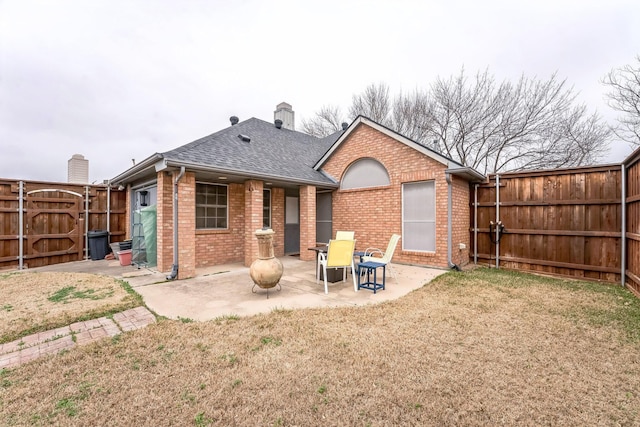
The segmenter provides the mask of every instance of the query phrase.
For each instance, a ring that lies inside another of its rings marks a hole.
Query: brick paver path
[[[5,344],[0,344],[0,369],[14,367],[45,355],[54,354],[78,345],[84,345],[106,337],[112,337],[124,332],[142,328],[157,321],[155,317],[147,308],[142,306],[114,314],[112,320],[106,317],[79,322],[53,330],[34,334]]]

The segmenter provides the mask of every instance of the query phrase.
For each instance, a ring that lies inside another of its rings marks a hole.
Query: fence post
[[[19,270],[23,270],[24,266],[24,211],[24,181],[19,181],[19,205],[18,209],[19,213],[19,259]]]
[[[85,186],[85,218],[84,225],[85,239],[84,245],[85,259],[88,259],[88,238],[89,216],[89,186]]]
[[[626,170],[625,165],[623,162],[621,165],[621,283],[622,287],[626,287]]]
[[[495,230],[496,236],[495,235],[496,243],[495,245],[496,249],[496,260],[495,267],[499,269],[499,249],[500,245],[499,240],[499,229],[498,224],[500,220],[499,210],[500,202],[500,191],[499,176],[497,173],[495,177],[496,179],[496,226]]]

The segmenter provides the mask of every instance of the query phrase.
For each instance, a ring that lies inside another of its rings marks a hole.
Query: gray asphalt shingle
[[[167,160],[183,161],[208,167],[229,169],[248,174],[262,174],[297,180],[331,183],[332,181],[320,172],[313,169],[314,165],[339,137],[342,131],[321,139],[293,130],[276,128],[274,124],[255,118],[251,118],[207,136],[161,154]],[[238,135],[245,135],[250,138],[250,142],[243,141]]]

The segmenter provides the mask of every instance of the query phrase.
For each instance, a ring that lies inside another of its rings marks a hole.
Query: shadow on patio
[[[159,315],[175,319],[179,317],[202,321],[230,315],[245,316],[269,312],[275,309],[289,309],[319,307],[358,306],[396,299],[422,286],[446,271],[439,269],[393,264],[397,278],[387,277],[386,290],[380,290],[375,294],[367,289],[354,292],[350,274],[345,282],[329,283],[329,294],[325,294],[322,282],[315,284],[315,261],[301,261],[296,257],[286,256],[280,258],[284,266],[284,273],[280,282],[281,290],[276,287],[267,291],[254,286],[249,274],[249,269],[238,263],[197,269],[197,275],[193,278],[168,282],[165,274],[152,269],[120,266],[117,260],[81,261],[31,269],[31,271],[53,271],[82,272],[107,275],[127,281],[143,298],[147,307]]]

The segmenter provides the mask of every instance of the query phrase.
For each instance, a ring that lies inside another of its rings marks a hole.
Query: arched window
[[[341,182],[341,189],[352,189],[382,186],[386,186],[390,184],[389,176],[386,169],[381,163],[374,159],[370,158],[364,158],[357,161],[350,165],[346,171]]]

